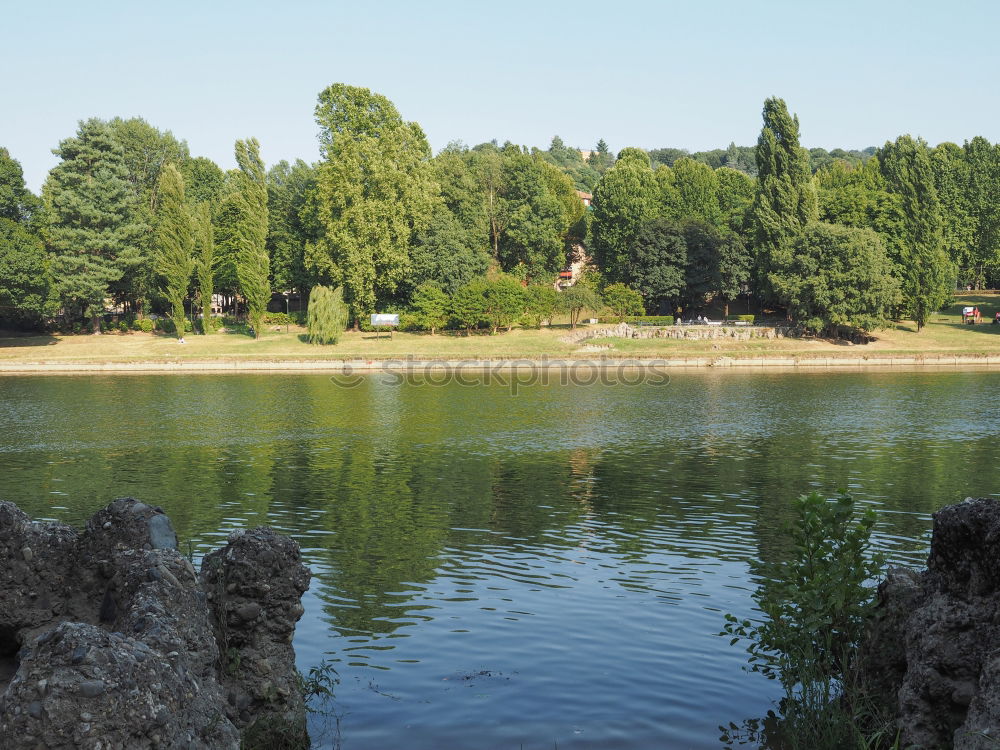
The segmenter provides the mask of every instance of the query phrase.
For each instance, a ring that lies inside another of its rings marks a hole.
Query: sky
[[[587,149],[603,137],[615,153],[624,147],[708,149],[756,142],[764,98],[779,95],[800,118],[802,145],[864,149],[908,132],[933,144],[981,136],[1000,142],[1000,55],[995,38],[1000,19],[1000,3],[983,2],[756,0],[561,2],[508,0],[504,2],[287,0],[283,2],[66,0],[0,1],[5,37],[0,49],[0,144],[22,163],[29,188],[37,192],[57,158],[51,152],[85,118],[140,117],[188,142],[192,155],[209,157],[227,169],[234,166],[233,143],[237,138],[258,137],[265,162],[319,158],[313,111],[318,93],[335,81],[366,87],[389,97],[405,119],[421,123],[435,152],[454,139],[471,145],[492,139],[545,148],[556,133],[568,144]]]

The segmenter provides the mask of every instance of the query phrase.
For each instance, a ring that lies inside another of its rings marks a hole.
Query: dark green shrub
[[[731,321],[744,321],[753,324],[755,321],[755,315],[751,314],[743,314],[739,315],[730,315],[726,317],[726,320]]]
[[[674,324],[674,316],[631,316],[625,318],[624,322],[634,325],[668,326]],[[611,322],[617,322],[616,320]]]
[[[139,330],[143,332],[149,333],[154,330],[154,321],[148,318],[144,318],[137,321],[137,325]]]
[[[276,313],[272,312],[267,312],[263,318],[264,325],[303,325],[305,313],[301,313],[297,312],[288,314],[281,312]]]
[[[118,327],[119,332],[123,333],[127,333],[129,330],[129,326],[127,322],[123,320],[119,322]]]

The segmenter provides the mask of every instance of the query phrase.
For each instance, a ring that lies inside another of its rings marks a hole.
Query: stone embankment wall
[[[724,339],[742,340],[759,339],[777,339],[801,336],[800,330],[794,327],[734,326],[714,326],[700,325],[678,326],[634,326],[627,323],[620,324],[603,328],[579,330],[560,338],[564,343],[577,343],[588,339],[602,337],[648,339],[660,338],[669,339],[707,340]]]
[[[159,748],[239,748],[241,732],[254,725],[278,726],[286,735],[307,741],[303,698],[298,686],[291,640],[311,574],[301,562],[297,543],[266,528],[234,532],[225,547],[206,556],[200,576],[177,548],[177,538],[163,510],[132,499],[118,499],[94,515],[81,533],[63,524],[33,522],[12,503],[0,502],[0,736],[3,748],[84,748],[92,750]]]
[[[970,499],[943,509],[934,515],[934,529],[927,569],[921,573],[903,568],[891,568],[879,591],[880,604],[863,656],[868,685],[889,711],[897,716],[901,747],[954,748],[961,750],[996,750],[1000,745],[1000,502],[990,498]]]

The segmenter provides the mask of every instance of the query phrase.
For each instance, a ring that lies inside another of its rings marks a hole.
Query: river
[[[184,551],[201,556],[237,527],[268,524],[297,538],[315,575],[295,643],[301,669],[327,660],[340,674],[332,713],[312,723],[318,746],[359,750],[463,748],[719,748],[717,726],[764,714],[776,696],[775,684],[743,671],[745,653],[718,636],[725,613],[752,615],[750,561],[784,553],[782,529],[790,498],[813,489],[832,495],[842,487],[879,511],[878,544],[900,563],[923,564],[933,510],[946,504],[999,491],[1000,374],[989,372],[758,373],[704,371],[671,373],[669,381],[631,385],[599,383],[511,385],[369,376],[352,385],[318,374],[0,377],[0,498],[13,500],[34,517],[79,523],[116,496],[130,495],[163,507],[172,519]]]

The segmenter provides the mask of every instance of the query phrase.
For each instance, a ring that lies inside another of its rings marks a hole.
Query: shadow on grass
[[[28,347],[47,346],[57,344],[59,339],[51,335],[24,335],[13,332],[0,332],[0,347]]]

